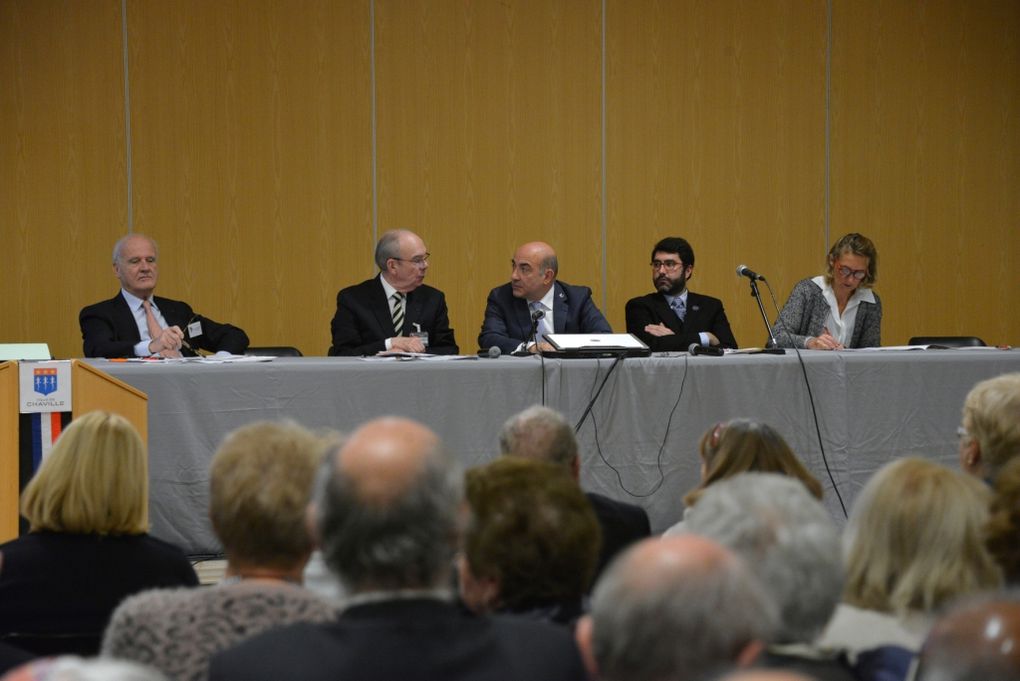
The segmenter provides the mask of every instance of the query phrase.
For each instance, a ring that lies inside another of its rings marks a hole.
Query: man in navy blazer
[[[550,345],[540,339],[535,343],[531,337],[533,324],[532,315],[535,308],[540,308],[544,316],[539,322],[539,333],[611,333],[612,329],[593,301],[590,287],[574,286],[557,281],[558,261],[554,250],[549,244],[542,242],[530,242],[519,247],[513,256],[511,282],[493,289],[489,294],[482,328],[478,338],[480,348],[485,349],[497,346],[504,353],[526,350],[533,352],[553,349]]]
[[[656,244],[652,252],[652,279],[656,292],[629,300],[626,305],[627,331],[639,338],[654,351],[687,351],[692,344],[737,348],[737,342],[733,335],[721,301],[716,298],[695,293],[687,290],[687,283],[693,273],[694,263],[693,249],[685,239],[677,237],[666,237]]]
[[[442,292],[423,283],[429,264],[429,254],[422,239],[411,231],[402,229],[385,232],[376,244],[375,259],[381,274],[360,284],[342,289],[337,296],[337,309],[331,324],[332,344],[329,355],[354,356],[373,355],[386,350],[440,354],[459,354],[459,349],[449,324],[447,304]],[[427,349],[420,337],[410,335],[418,330],[429,335]]]
[[[131,234],[117,241],[113,254],[113,269],[122,286],[121,292],[112,298],[83,308],[79,316],[85,357],[125,358],[158,355],[169,357],[194,356],[196,349],[242,355],[249,345],[248,336],[239,327],[219,323],[195,313],[187,303],[152,295],[158,279],[158,247],[154,240],[142,234]]]

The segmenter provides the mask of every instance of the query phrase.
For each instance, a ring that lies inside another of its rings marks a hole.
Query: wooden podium
[[[19,499],[19,363],[15,361],[0,362],[0,542],[18,537]],[[131,386],[80,360],[71,360],[72,419],[94,410],[110,411],[121,415],[134,425],[147,446],[147,414],[148,398],[146,394]]]

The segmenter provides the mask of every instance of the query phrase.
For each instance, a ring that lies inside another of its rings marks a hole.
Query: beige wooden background
[[[117,292],[109,251],[117,237],[132,228],[161,242],[160,294],[189,301],[204,314],[245,327],[255,344],[296,344],[307,354],[325,353],[337,289],[373,275],[372,244],[377,232],[400,225],[418,230],[434,255],[428,281],[446,291],[461,350],[473,352],[488,289],[507,280],[514,245],[541,237],[558,247],[563,280],[590,285],[613,326],[622,330],[624,301],[649,290],[648,249],[661,235],[686,235],[698,254],[693,289],[723,298],[741,344],[760,344],[763,334],[755,305],[733,268],[742,263],[768,275],[781,305],[797,279],[819,273],[827,244],[848,230],[862,231],[879,244],[885,344],[902,344],[913,334],[977,334],[990,342],[1020,344],[1020,3],[986,0],[376,0],[0,1],[0,342],[48,341],[57,357],[81,354],[78,309]]]

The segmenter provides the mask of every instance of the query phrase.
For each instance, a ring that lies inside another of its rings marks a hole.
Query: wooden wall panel
[[[0,9],[0,173],[0,342],[48,342],[55,357],[81,356],[82,348],[77,319],[79,308],[108,294],[111,279],[110,246],[126,224],[125,150],[120,5],[116,0],[89,3],[1,0]]]
[[[677,2],[613,0],[609,3],[607,52],[608,282],[610,319],[615,328],[623,329],[625,300],[652,290],[648,265],[650,248],[662,236],[683,236],[691,242],[697,259],[691,289],[722,298],[739,343],[760,346],[766,336],[756,305],[749,296],[747,281],[736,277],[735,266],[744,263],[770,277],[781,306],[795,280],[817,271],[824,248],[824,200],[825,3],[712,1]]]
[[[458,0],[377,0],[376,5],[376,46],[378,131],[379,229],[407,226],[420,232],[434,256],[428,282],[445,290],[461,351],[474,352],[488,290],[509,280],[509,262],[516,244],[535,239],[547,240],[558,250],[563,280],[592,285],[599,295],[601,273],[600,212],[600,58],[601,4],[596,0],[549,2],[545,0],[464,3]]]
[[[904,344],[912,334],[979,335],[988,342],[1020,344],[1020,209],[1020,107],[1020,4],[1011,1],[863,3],[853,0],[834,2],[832,212],[833,235],[856,229],[874,238],[880,253],[880,281],[876,287],[884,303],[883,343]]]
[[[325,355],[338,287],[371,273],[371,135],[369,13],[366,2],[260,0],[207,3],[191,1],[129,4],[129,29],[136,230],[151,234],[161,243],[161,294],[186,300],[211,318],[230,321],[244,327],[255,345],[294,344],[310,355]]]

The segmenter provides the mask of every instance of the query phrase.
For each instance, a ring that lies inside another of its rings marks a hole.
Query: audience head
[[[441,588],[447,586],[458,537],[458,511],[461,499],[460,481],[436,434],[420,423],[405,418],[385,417],[370,421],[356,430],[333,457],[333,464],[318,513],[319,535],[324,559],[350,593],[384,590],[407,590]]]
[[[852,287],[868,288],[873,286],[877,279],[878,259],[877,249],[874,243],[868,238],[858,233],[848,233],[840,238],[830,249],[827,256],[827,265],[825,277],[826,282],[831,286],[836,278],[840,280],[852,280],[857,283]],[[860,270],[864,272],[862,279],[857,279],[855,275],[846,278],[838,271],[840,267],[846,267],[851,270]]]
[[[287,569],[303,566],[313,548],[312,538],[307,530],[306,514],[315,475],[329,442],[293,422],[262,422],[241,427],[227,436],[212,459],[210,478],[210,515],[213,527],[222,544],[231,567],[260,566]]]
[[[961,603],[938,619],[929,634],[921,650],[916,677],[916,681],[1020,681],[1020,592],[1014,590],[1009,592],[988,593]]]
[[[731,668],[748,664],[772,635],[777,622],[776,608],[756,579],[737,556],[712,541],[693,535],[643,540],[616,559],[595,586],[590,615],[579,621],[577,639],[593,675],[605,681],[657,681],[680,678],[690,681],[706,680]]]
[[[824,629],[842,596],[843,575],[839,534],[827,510],[795,479],[774,474],[748,473],[718,483],[709,488],[685,518],[685,530],[708,538],[728,548],[754,568],[755,573],[780,610],[780,622],[775,640],[780,643],[805,643],[813,641]]]
[[[158,247],[155,241],[145,235],[136,233],[127,235],[118,240],[113,249],[113,272],[120,281],[123,288],[134,296],[144,299],[152,295],[158,279]]]
[[[58,532],[109,535],[141,534],[148,531],[148,464],[146,448],[135,428],[124,417],[111,413],[98,411],[86,414],[74,420],[59,438],[21,495],[21,511],[32,531],[44,530]]]
[[[980,382],[968,393],[963,407],[960,452],[961,465],[965,471],[992,482],[1001,468],[1011,459],[1020,457],[1020,372],[1013,372]]]
[[[590,584],[599,555],[600,529],[593,510],[577,483],[561,465],[515,457],[503,457],[489,464],[469,470],[466,475],[466,496],[470,510],[470,518],[465,532],[463,556],[460,562],[460,588],[465,605],[477,612],[500,610],[517,612],[559,605],[579,605]]]
[[[702,466],[702,483],[683,498],[687,507],[693,506],[708,487],[721,480],[747,472],[777,473],[798,479],[816,499],[822,499],[822,486],[799,460],[781,435],[769,425],[752,419],[735,419],[719,423],[703,435],[699,444]]]
[[[920,458],[905,458],[886,464],[867,483],[854,503],[844,535],[844,547],[847,578],[844,600],[857,607],[900,615],[916,612],[930,613],[957,597],[1000,586],[1001,573],[984,544],[983,531],[989,516],[990,493],[984,484],[973,478]]]
[[[558,273],[558,260],[555,252],[549,244],[542,242],[530,242],[520,246],[515,252],[512,262],[511,282],[512,296],[519,298],[524,298],[527,302],[540,301],[552,286]]]
[[[1006,583],[1012,586],[1020,586],[1020,457],[1015,457],[1001,469],[995,481],[990,520],[986,529],[986,543],[990,551],[1002,570]]]
[[[807,676],[801,674],[790,670],[782,669],[759,669],[751,668],[737,671],[720,678],[719,681],[816,681],[815,677]]]
[[[406,293],[412,291],[423,283],[429,264],[429,256],[424,241],[414,232],[404,229],[386,231],[377,242],[375,253],[375,261],[383,275],[393,288],[400,292]]]
[[[102,658],[88,659],[76,656],[68,655],[39,659],[25,664],[10,671],[3,678],[7,681],[166,681],[166,677],[155,669],[131,661]]]
[[[500,454],[540,460],[563,466],[571,470],[576,479],[579,470],[578,445],[574,431],[561,413],[547,407],[535,405],[513,416],[505,422],[499,434]]]

